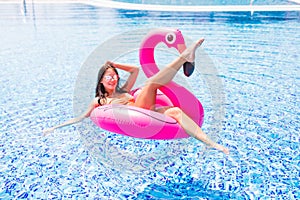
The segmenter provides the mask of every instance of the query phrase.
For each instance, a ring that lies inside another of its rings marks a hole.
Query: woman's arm
[[[91,113],[95,107],[98,103],[98,98],[95,98],[90,104],[88,108],[81,116],[74,118],[70,119],[63,123],[52,127],[44,130],[43,131],[44,136],[54,131],[55,129],[70,125],[80,122],[84,119],[90,116]]]
[[[121,88],[127,91],[128,93],[131,90],[135,83],[139,72],[139,67],[131,65],[123,64],[114,63],[109,61],[108,62],[108,63],[118,69],[126,71],[130,73],[130,74],[127,80],[123,86]]]

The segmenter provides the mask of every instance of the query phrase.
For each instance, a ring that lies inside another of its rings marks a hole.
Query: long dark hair
[[[106,91],[104,86],[101,82],[104,75],[107,70],[111,68],[112,69],[114,70],[118,77],[119,75],[117,70],[114,66],[107,64],[106,64],[102,66],[99,71],[98,74],[97,84],[95,92],[95,97],[99,97],[98,101],[99,105],[102,105],[106,103],[106,97],[108,96],[108,92]],[[117,84],[116,91],[121,93],[125,93],[127,91],[122,90],[119,85],[120,83],[120,79],[118,79]]]

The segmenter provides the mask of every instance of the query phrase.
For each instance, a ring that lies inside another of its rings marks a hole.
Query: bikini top
[[[106,101],[105,105],[110,104],[114,104],[129,105],[134,103],[135,101],[134,97],[128,93],[124,93],[120,94],[118,97],[114,97],[112,98],[108,97],[107,96]]]

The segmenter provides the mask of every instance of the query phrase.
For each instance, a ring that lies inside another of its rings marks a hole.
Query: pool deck
[[[158,11],[163,11],[186,12],[225,12],[248,11],[252,12],[263,11],[300,11],[300,0],[291,0],[289,1],[295,3],[299,5],[239,5],[217,6],[189,6],[163,5],[145,4],[141,4],[120,2],[109,0],[65,0],[61,1],[57,0],[35,0],[34,3],[80,3],[85,4],[102,7],[119,9],[134,10]],[[0,0],[0,3],[23,3],[23,0]],[[29,4],[33,1],[28,1]]]
[[[295,3],[300,4],[300,0],[289,0],[289,2],[291,2]]]

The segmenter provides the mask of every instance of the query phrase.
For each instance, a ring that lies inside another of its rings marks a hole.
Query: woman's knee
[[[181,119],[182,115],[182,110],[178,107],[173,107],[168,109],[163,113],[166,115],[176,119]]]
[[[145,87],[146,87],[151,90],[155,90],[161,87],[163,85],[157,82],[154,82],[151,78],[149,79],[145,82]]]

